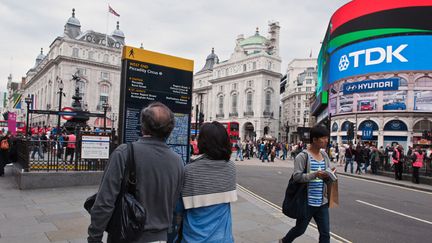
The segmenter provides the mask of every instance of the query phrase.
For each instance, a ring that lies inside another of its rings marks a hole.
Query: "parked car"
[[[383,105],[383,110],[406,110],[406,104],[403,102],[395,101],[397,102],[394,102]]]

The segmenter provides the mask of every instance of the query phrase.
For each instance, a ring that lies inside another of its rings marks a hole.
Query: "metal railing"
[[[391,157],[385,156],[380,156],[380,161],[377,166],[378,171],[389,172],[394,172],[394,165],[392,165],[391,161]],[[422,176],[432,177],[432,161],[429,159],[425,159],[423,162],[423,167],[419,169],[419,175]],[[407,158],[405,158],[402,164],[403,164],[403,174],[412,174],[413,170],[412,163],[412,161]]]
[[[22,139],[17,141],[18,157],[18,162],[25,171],[103,171],[108,163],[108,159],[82,159],[80,152],[81,148],[80,139],[75,142],[70,142],[66,141],[62,142],[53,140],[30,140]],[[112,143],[110,145],[110,151],[112,151],[114,147]]]

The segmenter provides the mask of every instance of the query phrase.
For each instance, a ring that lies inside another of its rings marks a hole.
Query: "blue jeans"
[[[353,159],[351,158],[346,158],[346,161],[344,170],[346,173],[347,169],[349,163],[350,165],[350,170],[352,174],[353,172]]]
[[[238,149],[236,155],[236,161],[239,156],[240,158],[240,160],[243,161],[243,151],[240,149]]]
[[[313,217],[318,227],[319,235],[319,243],[330,243],[330,229],[329,216],[328,203],[319,207],[314,207],[308,206],[308,212],[306,217],[296,219],[296,225],[292,228],[290,230],[282,240],[283,243],[287,243],[292,242],[298,237],[302,235],[306,230],[308,225]]]

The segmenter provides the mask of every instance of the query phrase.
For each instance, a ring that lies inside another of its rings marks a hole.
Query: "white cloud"
[[[115,21],[119,20],[121,30],[125,33],[127,45],[138,46],[142,43],[147,49],[184,57],[195,60],[195,71],[201,69],[213,46],[221,61],[228,59],[234,48],[236,38],[238,34],[253,35],[256,27],[259,27],[261,35],[266,35],[268,21],[272,20],[279,21],[281,28],[280,46],[284,72],[289,61],[294,58],[307,57],[312,49],[314,57],[318,55],[321,41],[331,16],[336,9],[350,1],[346,0],[325,1],[321,0],[236,0],[221,0],[217,1],[199,0],[187,0],[179,1],[169,0],[145,1],[131,0],[111,0],[110,5],[122,16],[118,18],[110,16],[108,32],[111,33],[115,27]],[[93,30],[104,33],[107,25],[107,2],[100,0],[89,1],[85,0],[65,1],[43,0],[36,1],[24,0],[3,0],[0,4],[0,23],[2,31],[0,42],[2,57],[0,61],[0,90],[5,90],[8,74],[12,73],[15,81],[19,81],[33,65],[41,47],[47,51],[55,37],[62,35],[64,26],[71,13],[72,8],[76,8],[76,16],[81,22],[82,30]]]

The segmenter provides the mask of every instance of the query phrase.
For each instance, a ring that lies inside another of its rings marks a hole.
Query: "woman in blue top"
[[[326,243],[330,242],[329,216],[327,194],[327,188],[326,183],[328,178],[328,174],[325,171],[329,166],[330,161],[327,154],[321,150],[327,148],[329,136],[329,132],[324,126],[314,126],[310,131],[310,141],[311,143],[307,150],[297,155],[294,162],[293,180],[298,183],[308,183],[307,192],[307,199],[308,209],[306,215],[296,218],[296,225],[288,232],[284,238],[278,241],[284,243],[293,242],[295,239],[303,234],[312,218],[314,218],[319,230],[319,243]],[[305,174],[305,165],[307,169]]]
[[[184,186],[182,192],[182,199],[185,210],[183,221],[182,242],[187,243],[233,243],[232,223],[230,203],[237,200],[236,185],[236,173],[235,164],[230,160],[231,152],[231,144],[226,130],[223,125],[215,121],[215,122],[203,124],[200,129],[200,134],[198,138],[198,147],[201,155],[190,163],[185,166],[185,177]]]

